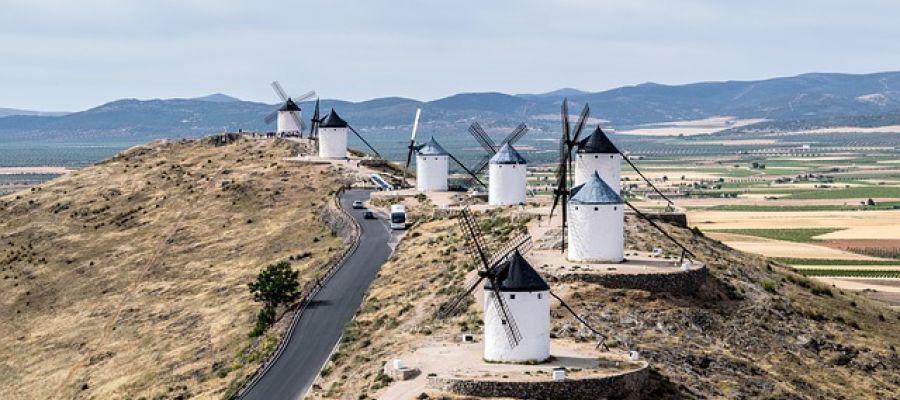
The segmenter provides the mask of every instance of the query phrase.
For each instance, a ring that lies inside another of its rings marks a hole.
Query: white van
[[[391,205],[390,221],[390,225],[391,229],[399,230],[406,229],[406,215],[405,206],[401,204]]]

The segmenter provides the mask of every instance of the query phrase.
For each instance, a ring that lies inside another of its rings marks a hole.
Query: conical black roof
[[[495,155],[488,161],[492,164],[526,164],[527,162],[515,148],[513,148],[511,144],[506,143],[499,149]]]
[[[546,291],[550,290],[549,285],[521,254],[516,250],[503,264],[498,267],[497,279],[500,283],[499,290],[503,292],[525,292]],[[489,279],[484,286],[485,289],[493,290],[493,284]]]
[[[579,142],[577,152],[579,153],[602,154],[616,154],[620,153],[619,149],[614,145],[598,125],[595,130],[586,138]]]
[[[430,140],[417,148],[418,155],[427,156],[445,156],[450,155],[432,136]]]
[[[283,105],[278,111],[301,111],[301,110],[297,104],[290,98],[288,98]]]
[[[348,123],[339,116],[333,108],[331,110],[324,120],[319,126],[321,128],[344,128],[348,127]]]
[[[602,179],[596,171],[584,184],[575,187],[571,189],[571,197],[568,204],[624,204],[623,198]]]

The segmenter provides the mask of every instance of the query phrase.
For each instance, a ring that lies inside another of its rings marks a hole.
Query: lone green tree
[[[263,308],[257,316],[257,322],[250,335],[255,337],[263,333],[275,320],[275,310],[279,305],[288,304],[296,300],[300,294],[300,284],[298,279],[299,273],[291,269],[290,263],[283,261],[276,264],[271,264],[267,266],[260,272],[255,281],[248,284],[249,289],[254,296],[254,300],[263,303]]]

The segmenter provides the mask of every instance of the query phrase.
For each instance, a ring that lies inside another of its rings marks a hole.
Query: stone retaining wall
[[[687,217],[685,213],[675,212],[648,212],[644,214],[651,220],[653,220],[667,223],[684,228],[688,228],[688,222]]]
[[[698,268],[668,273],[622,274],[602,274],[580,273],[570,273],[559,276],[558,279],[562,281],[578,281],[595,283],[607,288],[622,289],[636,289],[654,292],[665,292],[681,294],[692,294],[701,287],[708,277],[708,270],[705,265]]]
[[[352,237],[355,227],[351,218],[346,215],[344,211],[340,210],[336,204],[328,204],[320,209],[320,218],[327,227],[339,237],[344,238],[345,242]]]
[[[636,400],[642,398],[642,393],[648,389],[646,386],[649,374],[647,364],[640,369],[613,376],[579,379],[570,379],[559,381],[501,381],[427,377],[428,387],[434,389],[466,396],[482,397],[501,397],[544,400],[585,400],[608,399]]]

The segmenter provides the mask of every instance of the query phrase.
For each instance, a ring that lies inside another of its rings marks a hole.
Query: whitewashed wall
[[[621,193],[621,154],[601,154],[577,153],[575,161],[575,173],[574,186],[584,184],[593,174],[596,171],[603,180],[605,182],[618,193]]]
[[[337,127],[318,128],[318,135],[319,157],[324,158],[341,159],[347,157],[347,128]]]
[[[624,204],[601,204],[597,205],[585,204],[569,204],[568,215],[568,259],[572,261],[585,262],[621,262],[624,258]]]
[[[516,347],[511,348],[506,332],[502,323],[502,318],[494,304],[493,291],[485,290],[484,315],[484,358],[489,361],[512,362],[543,361],[550,357],[550,343],[549,330],[550,326],[549,307],[549,295],[548,291],[530,292],[500,292],[504,297],[523,338]],[[515,299],[510,298],[515,295]]]
[[[526,202],[527,167],[523,164],[490,164],[489,169],[489,205],[517,205]]]
[[[448,191],[448,156],[432,156],[416,155],[416,186],[418,190],[427,192],[434,191]]]
[[[276,133],[282,133],[289,132],[291,133],[296,132],[300,132],[300,128],[290,114],[290,112],[284,111],[279,111],[277,115],[277,126]],[[299,111],[298,116],[299,118]]]

